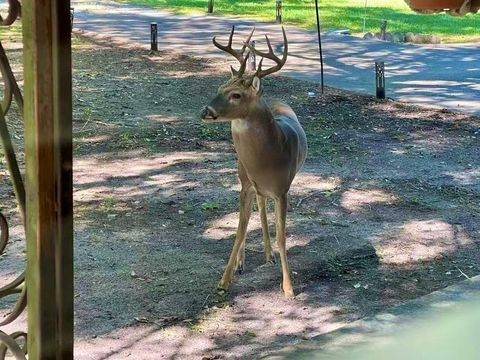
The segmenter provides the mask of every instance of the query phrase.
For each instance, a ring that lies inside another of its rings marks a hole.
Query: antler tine
[[[241,63],[241,65],[236,75],[239,76],[243,75],[246,69],[247,61],[248,63],[249,54],[250,52],[248,51],[244,58],[244,59]]]
[[[240,53],[232,48],[232,44],[235,27],[233,25],[232,28],[227,45],[222,45],[216,41],[216,35],[212,40],[214,45],[221,50],[230,54],[236,58],[240,63],[244,60],[243,59],[242,53]]]
[[[264,58],[262,57],[259,62],[259,64],[256,72],[256,76],[258,76],[258,73],[262,71],[262,66]]]
[[[230,33],[228,44],[229,47],[231,47],[233,39],[235,28],[234,24],[232,27],[232,29]]]
[[[241,53],[243,54],[245,50],[247,47],[250,48],[250,41],[254,33],[255,29],[255,27],[253,27],[253,28],[249,35],[244,43],[243,48],[242,46]]]
[[[234,32],[235,27],[233,25],[232,28],[227,45],[222,45],[217,42],[214,36],[212,40],[214,45],[221,50],[227,52],[233,56],[239,61],[241,65],[239,70],[237,71],[231,66],[232,72],[235,76],[242,76],[245,71],[248,58],[249,52],[244,56],[245,51],[248,46],[249,48],[249,43],[253,35],[255,28],[253,28],[243,46],[240,51],[234,50],[232,47]]]
[[[265,33],[265,36],[267,44],[269,51],[269,53],[273,54],[273,52],[274,52],[269,39],[267,35]]]
[[[288,42],[285,30],[283,26],[282,28],[284,45],[284,49],[282,59],[275,55],[270,41],[267,35],[265,35],[266,40],[268,48],[268,53],[260,51],[250,45],[247,45],[251,51],[253,51],[257,55],[263,57],[260,61],[259,65],[255,74],[257,77],[261,78],[278,71],[283,67],[286,61],[288,54]],[[262,63],[264,58],[270,59],[276,63],[276,65],[266,70],[262,70]]]

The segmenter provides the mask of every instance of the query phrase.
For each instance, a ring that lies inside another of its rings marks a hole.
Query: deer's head
[[[288,51],[288,43],[284,28],[282,27],[284,46],[283,56],[280,58],[275,55],[269,39],[265,36],[268,48],[268,52],[263,52],[258,50],[251,46],[250,41],[253,35],[255,29],[252,30],[244,44],[240,50],[233,50],[232,45],[234,33],[234,26],[232,28],[227,46],[218,43],[214,37],[213,42],[216,47],[230,54],[239,61],[240,65],[238,71],[231,67],[232,76],[226,83],[219,87],[216,96],[209,105],[204,107],[201,114],[203,120],[209,122],[223,122],[246,117],[254,108],[258,106],[262,93],[261,79],[266,76],[280,70],[286,62]],[[247,63],[250,51],[261,58],[258,67],[255,72],[248,74],[246,72]],[[276,63],[276,65],[263,71],[262,64],[264,58],[270,59]]]

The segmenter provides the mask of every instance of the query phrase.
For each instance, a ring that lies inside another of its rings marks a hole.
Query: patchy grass
[[[18,43],[22,41],[22,30],[21,21],[17,19],[12,25],[8,26],[0,26],[0,41],[1,41],[3,45],[15,43]]]
[[[331,29],[348,28],[354,33],[358,34],[363,32],[364,18],[366,18],[365,31],[376,32],[382,19],[388,20],[388,31],[412,32],[439,35],[444,42],[465,42],[478,41],[480,37],[480,16],[471,14],[464,17],[454,17],[444,14],[423,15],[415,13],[401,0],[369,0],[367,9],[364,0],[347,0],[343,1],[331,0],[320,1],[320,10],[323,29]],[[275,0],[251,1],[244,1],[228,0],[215,2],[215,13],[222,15],[233,15],[259,19],[260,20],[273,21],[275,17]],[[295,0],[291,1],[283,1],[283,19],[285,23],[294,24],[306,28],[313,29],[316,25],[314,5],[313,0]],[[117,0],[130,3],[164,9],[184,14],[206,12],[207,0]]]

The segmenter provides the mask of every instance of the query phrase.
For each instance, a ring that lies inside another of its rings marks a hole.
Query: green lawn
[[[22,31],[21,24],[20,20],[16,20],[13,25],[7,26],[0,26],[0,41],[4,42],[11,41],[15,42],[17,41],[21,41],[22,37]]]
[[[424,15],[413,13],[402,0],[368,0],[366,27],[367,31],[378,31],[380,19],[387,19],[389,23],[388,31],[414,32],[440,35],[444,42],[480,41],[480,14],[476,15],[471,14],[461,18],[448,16],[444,14]],[[365,0],[319,0],[323,28],[348,28],[354,33],[361,33],[363,29],[363,20],[365,12]],[[230,15],[236,15],[265,20],[274,20],[275,14],[275,0],[244,1],[238,0],[216,0],[214,8],[217,14]],[[307,28],[315,28],[314,0],[283,0],[283,18],[285,23],[295,24]],[[178,13],[191,13],[206,12],[207,0],[117,0],[119,1],[171,10]]]

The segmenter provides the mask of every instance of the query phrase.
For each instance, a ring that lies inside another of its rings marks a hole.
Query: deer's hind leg
[[[272,249],[267,217],[266,208],[266,197],[261,195],[257,195],[257,202],[259,210],[261,220],[262,232],[266,262],[269,263],[275,263],[276,261],[275,255]]]
[[[218,286],[218,288],[226,290],[228,289],[233,279],[234,271],[238,268],[243,270],[245,259],[245,241],[247,228],[251,213],[253,201],[255,193],[253,187],[249,181],[242,181],[242,189],[240,195],[240,210],[239,223],[233,248],[228,262]]]

